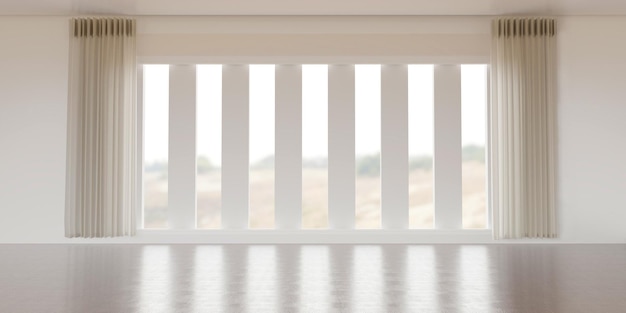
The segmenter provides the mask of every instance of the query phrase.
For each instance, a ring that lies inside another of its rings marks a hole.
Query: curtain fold
[[[70,20],[70,60],[68,96],[65,231],[65,237],[99,237],[130,236],[135,234],[135,209],[137,202],[137,180],[135,170],[137,158],[136,143],[137,132],[136,127],[137,116],[136,97],[136,42],[135,20],[126,18],[75,18]]]
[[[491,75],[491,97],[489,114],[490,202],[492,212],[494,239],[521,238],[550,238],[557,237],[557,230],[555,200],[555,155],[556,151],[555,132],[555,45],[556,23],[552,18],[500,18],[493,21],[492,28]]]

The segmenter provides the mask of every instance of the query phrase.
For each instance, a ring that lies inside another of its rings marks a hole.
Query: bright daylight
[[[303,65],[302,142],[303,160],[302,219],[304,229],[328,228],[328,65]],[[381,130],[380,65],[355,65],[355,146],[356,228],[372,229],[381,228],[381,189],[380,184]],[[274,227],[274,151],[275,147],[274,106],[274,65],[250,65],[250,153],[249,224],[251,228],[270,229]],[[409,137],[409,228],[426,229],[434,227],[433,176],[433,65],[408,65],[409,93]],[[221,204],[221,65],[197,65],[197,228],[220,229]],[[486,65],[462,65],[462,152],[463,228],[485,228],[487,224],[485,163]],[[168,65],[146,65],[145,97],[145,228],[167,228],[167,171]]]

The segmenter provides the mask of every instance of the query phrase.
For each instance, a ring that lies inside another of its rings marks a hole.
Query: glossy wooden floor
[[[0,245],[0,312],[430,312],[626,312],[626,245],[320,245],[302,245],[230,245],[224,246],[194,245]]]

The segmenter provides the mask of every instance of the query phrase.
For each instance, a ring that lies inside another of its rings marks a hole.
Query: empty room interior
[[[626,6],[626,2],[607,0],[386,0],[306,1],[272,0],[205,1],[189,0],[1,0],[0,5],[0,312],[599,312],[626,312],[626,139]]]

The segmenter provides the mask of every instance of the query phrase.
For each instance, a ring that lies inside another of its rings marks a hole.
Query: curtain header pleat
[[[554,36],[556,33],[556,22],[554,18],[532,17],[529,18],[525,17],[506,17],[493,20],[493,33],[498,37],[512,37],[535,36]]]
[[[92,37],[115,36],[121,36],[134,37],[136,34],[136,23],[135,19],[118,17],[83,17],[79,18],[72,18],[71,23],[73,37]]]

